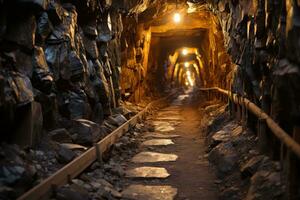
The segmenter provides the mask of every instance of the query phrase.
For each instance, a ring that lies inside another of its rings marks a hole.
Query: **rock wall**
[[[98,123],[102,122],[103,118],[111,114],[111,109],[117,107],[120,101],[119,75],[121,64],[121,54],[122,10],[112,5],[112,1],[70,1],[66,0],[60,1],[33,0],[28,1],[22,0],[2,0],[0,4],[0,105],[1,139],[11,142],[23,135],[29,136],[29,141],[23,141],[27,144],[33,144],[34,134],[41,135],[41,127],[49,129],[59,126],[63,126],[66,120],[88,119]]]
[[[151,52],[151,26],[158,19],[173,12],[175,8],[175,2],[171,1],[93,0],[86,1],[52,0],[1,0],[0,5],[0,119],[3,130],[2,138],[9,141],[15,134],[18,139],[22,135],[39,135],[42,127],[49,129],[63,124],[68,120],[85,118],[101,124],[104,117],[111,114],[111,109],[120,105],[120,99],[139,101],[145,94],[149,94],[157,88],[150,81],[158,80],[154,71],[159,67],[154,58],[156,52]],[[205,86],[217,85],[228,89],[231,84],[232,90],[253,100],[275,119],[289,134],[300,124],[299,67],[300,62],[299,55],[299,3],[293,0],[279,1],[263,0],[247,1],[225,0],[190,0],[187,5],[185,1],[179,1],[180,5],[192,10],[194,14],[209,17],[210,26],[207,30],[209,51],[204,51],[205,67]],[[25,126],[28,134],[21,133]],[[231,68],[235,70],[228,73]]]
[[[299,51],[299,35],[300,31],[299,26],[299,19],[300,5],[299,1],[289,0],[282,1],[278,0],[265,0],[245,1],[223,0],[207,1],[207,6],[219,19],[225,39],[225,46],[232,59],[235,71],[234,72],[235,76],[232,80],[232,90],[251,99],[264,109],[268,113],[287,131],[292,134],[293,128],[299,127],[300,121],[300,98],[299,94],[300,90]]]

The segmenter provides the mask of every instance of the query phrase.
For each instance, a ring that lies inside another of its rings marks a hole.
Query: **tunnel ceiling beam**
[[[165,31],[167,32],[159,31],[153,31],[153,26],[151,30],[152,31],[152,35],[158,37],[171,37],[175,35],[178,36],[201,36],[204,34],[202,33],[208,30],[204,28],[183,29],[172,29]]]

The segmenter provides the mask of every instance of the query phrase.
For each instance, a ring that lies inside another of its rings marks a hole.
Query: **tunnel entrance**
[[[145,54],[150,54],[145,56],[147,60],[147,71],[151,76],[152,82],[144,82],[149,83],[154,91],[158,88],[168,88],[171,86],[193,86],[201,87],[217,86],[228,87],[228,81],[226,81],[226,77],[232,69],[231,61],[229,56],[226,52],[224,45],[223,35],[220,24],[213,14],[208,11],[193,13],[189,13],[183,12],[183,14],[175,13],[183,17],[177,22],[172,19],[174,12],[174,7],[170,5],[170,11],[163,13],[159,13],[157,18],[150,22],[140,23],[138,30],[146,33],[150,41],[150,47],[146,48]],[[140,37],[145,38],[142,32]]]
[[[141,75],[139,84],[135,83],[135,87],[131,87],[131,99],[135,99],[139,96],[145,94],[159,94],[162,88],[166,89],[175,86],[201,86],[205,87],[214,86],[219,86],[223,88],[228,88],[229,84],[227,76],[232,70],[232,65],[231,60],[225,49],[222,29],[217,19],[213,13],[205,9],[201,11],[188,13],[183,10],[181,14],[176,12],[176,6],[173,4],[167,4],[165,12],[158,12],[155,17],[146,14],[147,12],[142,12],[139,16],[135,35],[128,32],[129,38],[125,38],[127,43],[126,55],[131,57],[123,65],[138,66]],[[127,78],[123,77],[121,81],[121,85],[129,87]],[[180,15],[181,19],[177,23],[173,18],[175,13]],[[125,73],[130,73],[130,70],[124,69]],[[137,39],[132,42],[132,35]],[[186,50],[186,55],[181,51]]]

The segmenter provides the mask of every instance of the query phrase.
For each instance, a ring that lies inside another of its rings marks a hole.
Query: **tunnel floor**
[[[205,151],[206,149],[204,142],[205,138],[204,134],[199,130],[201,119],[201,112],[199,112],[199,104],[195,103],[189,93],[179,96],[167,107],[161,110],[148,120],[146,121],[155,125],[155,132],[144,135],[147,139],[140,145],[140,153],[134,156],[133,159],[127,161],[129,172],[135,172],[139,169],[145,173],[130,174],[126,174],[135,178],[140,177],[140,179],[132,181],[129,187],[123,191],[123,196],[133,199],[172,199],[176,195],[175,199],[189,199],[191,200],[204,199],[208,200],[217,199],[217,188],[215,184],[216,178],[212,169],[209,165]],[[157,157],[158,161],[151,160],[151,156],[145,160],[145,154],[150,152],[159,153],[169,157],[170,161],[162,161]],[[154,167],[161,170],[152,175],[160,177],[159,181],[148,177],[142,177],[146,174],[151,177],[151,169],[149,173],[145,171],[145,167]],[[174,155],[178,156],[176,160],[172,159]],[[152,186],[160,186],[157,188]],[[169,174],[169,177],[165,177]]]

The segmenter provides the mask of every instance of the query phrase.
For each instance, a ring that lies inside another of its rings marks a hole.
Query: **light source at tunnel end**
[[[176,12],[173,17],[173,20],[175,23],[179,23],[181,20],[181,15],[177,12]]]
[[[185,62],[184,65],[186,68],[189,67],[189,63],[187,62]]]
[[[183,55],[187,55],[188,54],[188,50],[187,49],[183,49],[182,52]]]

